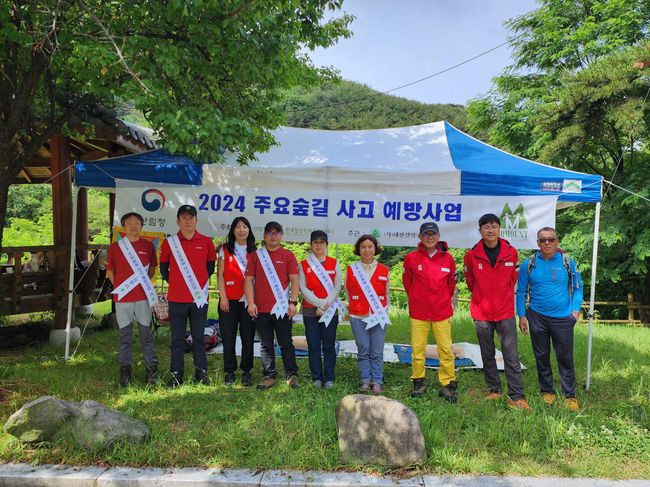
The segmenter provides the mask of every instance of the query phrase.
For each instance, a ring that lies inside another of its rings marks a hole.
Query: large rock
[[[5,431],[24,442],[39,442],[52,440],[63,423],[71,417],[77,414],[78,405],[50,396],[43,396],[35,400],[26,404],[21,408],[9,417],[4,426]]]
[[[369,464],[376,464],[394,467],[400,467],[422,463],[426,458],[425,442],[418,418],[412,410],[398,401],[381,396],[347,395],[339,401],[336,407],[336,416],[341,460],[346,463]]]
[[[71,424],[73,437],[89,452],[94,452],[104,449],[116,440],[125,440],[133,442],[140,441],[150,435],[150,431],[144,422],[127,416],[120,412],[109,408],[100,403],[90,400],[86,400],[79,405],[79,413],[74,419]]]

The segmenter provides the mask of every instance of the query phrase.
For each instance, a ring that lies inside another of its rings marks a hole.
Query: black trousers
[[[242,344],[240,367],[243,372],[249,372],[253,367],[253,352],[255,332],[255,326],[252,317],[249,315],[244,303],[237,300],[229,300],[229,311],[225,312],[219,308],[219,324],[223,343],[224,355],[224,373],[234,373],[237,368],[237,360],[235,348],[237,332],[238,326]]]
[[[554,393],[552,369],[550,363],[550,353],[551,341],[556,357],[561,387],[564,395],[569,398],[575,397],[575,374],[573,353],[574,345],[574,328],[576,321],[575,317],[571,315],[564,317],[550,317],[539,313],[529,308],[526,312],[526,317],[528,321],[532,345],[535,356],[539,382],[541,392]]]
[[[182,303],[169,301],[169,313],[171,333],[171,362],[170,371],[182,374],[184,370],[184,350],[185,334],[188,318],[190,325],[190,332],[192,336],[193,344],[193,355],[195,368],[207,371],[207,359],[204,338],[205,327],[207,320],[208,305],[205,305],[199,309],[195,303]]]
[[[277,374],[275,367],[274,333],[280,346],[285,375],[297,375],[298,369],[296,361],[294,346],[292,340],[292,320],[285,314],[281,319],[269,313],[259,313],[255,321],[256,328],[261,341],[261,358],[263,369],[263,375],[275,378]]]

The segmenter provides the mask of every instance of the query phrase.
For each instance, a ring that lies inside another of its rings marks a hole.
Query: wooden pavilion
[[[157,148],[155,143],[145,129],[117,119],[115,111],[101,106],[96,106],[71,121],[68,126],[83,136],[68,136],[57,134],[41,147],[32,161],[11,184],[40,184],[47,183],[52,184],[53,246],[1,247],[2,256],[8,256],[8,262],[2,265],[0,277],[0,316],[42,311],[55,311],[55,329],[66,329],[71,240],[72,204],[72,187],[74,179],[74,162],[103,159],[138,153]],[[89,252],[97,253],[103,246],[88,244],[87,189],[81,188],[78,193],[77,206],[76,252],[78,260],[86,260]],[[76,284],[74,305],[89,304],[92,294],[97,291],[98,259],[90,259],[93,263],[84,274],[81,282]],[[26,254],[42,257],[35,266],[26,266],[21,262]],[[112,222],[115,194],[110,194],[110,217]],[[89,125],[93,126],[94,131],[85,129]]]

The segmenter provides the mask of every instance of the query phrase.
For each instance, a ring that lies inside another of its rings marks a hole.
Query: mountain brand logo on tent
[[[152,212],[159,211],[163,209],[166,201],[164,194],[160,191],[156,189],[150,189],[142,192],[141,203],[142,207],[146,210]]]
[[[581,193],[582,189],[582,180],[573,180],[565,179],[563,182],[562,192],[567,193]]]
[[[513,241],[519,240],[525,242],[528,238],[528,229],[523,205],[521,202],[517,207],[514,213],[507,202],[503,208],[500,217],[502,224],[501,232],[501,237]]]

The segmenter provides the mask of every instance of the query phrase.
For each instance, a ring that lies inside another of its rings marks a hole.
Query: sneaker
[[[196,368],[195,371],[194,381],[197,383],[204,385],[210,385],[210,380],[207,375],[207,371],[202,369],[201,369]]]
[[[530,407],[525,399],[519,399],[515,401],[512,401],[512,400],[508,402],[508,406],[513,409],[526,410],[532,410],[532,408]]]
[[[413,379],[413,390],[411,393],[411,397],[416,398],[422,397],[427,390],[427,388],[425,384],[425,379],[423,378],[416,378],[418,379]]]
[[[439,392],[439,396],[445,400],[451,403],[456,403],[457,401],[455,391],[457,387],[457,383],[454,381],[450,381],[450,383],[442,387]]]
[[[577,412],[579,409],[579,404],[576,398],[566,398],[564,401],[564,407],[569,410],[573,412]]]
[[[183,383],[183,372],[175,372],[171,371],[172,376],[171,379],[167,382],[166,386],[169,388],[173,388],[181,386]]]
[[[334,382],[332,381],[327,381],[323,383],[323,388],[328,389],[332,389],[334,386]]]
[[[318,388],[321,388],[323,386],[323,382],[321,380],[315,379],[317,380],[313,380],[313,385]]]
[[[487,401],[495,400],[499,399],[503,397],[503,393],[496,391],[493,390],[483,399]]]
[[[552,393],[542,392],[542,394],[543,402],[547,405],[551,405],[554,403],[556,396]]]
[[[119,383],[120,387],[127,387],[128,383],[130,382],[131,377],[132,367],[129,365],[120,365],[119,374]]]
[[[158,382],[158,369],[156,365],[152,365],[154,366],[146,367],[145,376],[145,380],[148,385],[156,385]]]
[[[225,375],[224,381],[224,385],[230,386],[234,384],[235,382],[235,374],[231,372]]]
[[[382,394],[382,384],[377,383],[373,383],[372,388],[372,392],[376,394]]]
[[[259,385],[258,383],[257,389],[260,390],[266,390],[276,385],[276,379],[269,376],[264,376]]]
[[[253,381],[252,376],[250,372],[243,372],[242,374],[241,381],[243,386],[251,386],[253,385]]]
[[[370,389],[371,385],[371,383],[369,382],[363,382],[360,387],[361,392],[366,392]]]
[[[295,375],[291,375],[287,381],[287,383],[292,389],[296,389],[299,387],[298,384],[298,379],[297,375],[293,374]]]

